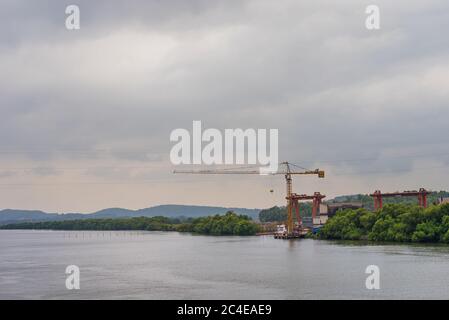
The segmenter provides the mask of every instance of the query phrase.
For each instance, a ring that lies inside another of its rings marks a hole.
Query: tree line
[[[223,215],[217,215],[205,217],[180,219],[164,217],[160,216],[156,217],[140,217],[126,218],[104,219],[85,219],[60,221],[28,222],[11,224],[0,226],[0,229],[31,229],[54,230],[94,230],[98,231],[109,230],[122,230],[167,231],[187,232],[210,235],[255,235],[259,230],[259,226],[246,215],[238,215],[230,211]]]
[[[360,202],[363,206],[365,208],[369,210],[374,210],[374,202],[371,196],[364,194],[356,194],[352,195],[339,196],[324,202],[328,204],[336,204],[344,202]],[[262,222],[285,222],[287,219],[287,211],[285,206],[276,206],[268,209],[261,210],[259,214],[259,220]],[[410,205],[417,204],[417,200],[416,197],[395,197],[391,198],[383,198],[383,204],[405,204]],[[440,191],[434,192],[428,195],[428,203],[432,204],[437,203],[439,199],[449,197],[449,192],[445,191]],[[312,213],[312,202],[300,202],[300,213],[301,217],[310,217]]]
[[[333,199],[326,201],[326,203],[356,202],[361,202],[364,208],[370,210],[374,210],[374,201],[372,197],[366,194],[356,194],[354,195],[337,196]],[[417,204],[417,197],[393,197],[391,198],[383,198],[383,204],[408,204],[410,205]],[[433,204],[437,203],[440,198],[445,198],[449,197],[449,191],[438,191],[430,193],[427,198],[429,204]]]
[[[287,210],[285,206],[282,207],[276,206],[268,209],[261,210],[259,214],[259,220],[262,222],[285,222],[287,219]],[[312,206],[310,202],[304,202],[300,204],[300,217],[310,217],[312,214]],[[294,220],[296,219],[296,215],[293,213]]]
[[[323,239],[362,240],[396,242],[435,242],[449,243],[449,204],[437,205],[433,205],[427,208],[423,208],[416,205],[402,204],[388,204],[376,212],[372,212],[365,209],[349,209],[338,212],[334,217],[330,218],[326,224],[322,227],[316,237]]]

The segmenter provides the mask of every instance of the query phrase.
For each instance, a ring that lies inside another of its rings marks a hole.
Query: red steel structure
[[[321,204],[323,198],[327,197],[319,192],[315,192],[313,195],[309,195],[292,193],[290,197],[286,197],[287,201],[288,199],[290,204],[291,202],[292,207],[295,211],[298,223],[300,225],[301,221],[299,210],[299,201],[302,200],[312,200],[312,223],[318,212],[320,204]]]
[[[410,196],[415,196],[418,198],[418,202],[419,206],[426,208],[427,206],[427,195],[432,193],[423,188],[420,188],[419,191],[409,191],[399,192],[387,193],[383,193],[379,190],[377,190],[372,194],[369,195],[374,198],[374,210],[382,209],[383,205],[383,198],[387,197]]]

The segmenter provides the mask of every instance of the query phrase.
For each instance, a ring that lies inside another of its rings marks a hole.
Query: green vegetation
[[[184,232],[189,232],[214,235],[255,235],[259,230],[259,226],[251,220],[248,216],[238,215],[232,212],[229,212],[224,215],[219,215],[190,219],[189,222],[181,224],[177,229],[177,231]]]
[[[280,207],[276,206],[268,209],[261,210],[259,214],[259,220],[262,222],[283,222],[287,220],[286,206]],[[358,202],[362,203],[363,207],[369,210],[373,210],[374,204],[373,198],[371,196],[362,194],[351,195],[339,196],[325,202],[329,204],[347,202]],[[398,204],[413,205],[418,203],[416,197],[396,197],[392,198],[383,198],[383,204]],[[441,191],[437,192],[433,192],[428,195],[428,203],[430,204],[437,203],[438,199],[443,197],[444,198],[449,197],[449,192],[445,191]],[[312,207],[311,202],[301,202],[300,207],[300,211],[301,217],[310,217],[311,215]]]
[[[373,198],[368,195],[362,194],[353,195],[339,196],[325,202],[330,203],[353,202],[361,202],[366,209],[373,210],[374,208],[374,203]],[[383,205],[390,204],[406,204],[410,205],[417,204],[417,201],[416,197],[395,197],[391,198],[383,198]],[[427,199],[429,204],[437,203],[438,199],[442,197],[444,198],[449,197],[449,192],[445,191],[441,191],[437,192],[433,192],[429,194]]]
[[[178,219],[174,219],[163,217],[137,217],[133,218],[84,219],[56,221],[34,222],[28,222],[11,224],[0,226],[1,229],[33,229],[56,230],[125,230],[172,231],[176,231],[176,225],[181,223]]]
[[[262,222],[283,222],[287,220],[287,211],[285,206],[281,207],[276,206],[268,209],[261,210],[259,214],[259,220]],[[300,204],[300,213],[301,217],[311,217],[312,206],[310,202],[304,202]],[[297,217],[294,213],[294,219]]]
[[[285,207],[280,207],[276,206],[268,209],[261,210],[259,214],[259,220],[262,222],[274,222],[283,221],[287,220],[287,213]]]
[[[173,231],[215,235],[255,235],[258,231],[260,227],[247,216],[243,215],[238,215],[233,212],[228,212],[224,215],[219,215],[196,218],[181,219],[162,217],[144,217],[128,218],[106,219],[90,219],[42,222],[29,222],[0,226],[0,229],[35,229],[58,230],[136,230],[159,231]]]
[[[354,210],[350,209],[339,212],[326,223],[321,229],[317,236],[318,238],[323,239],[360,240],[380,241],[403,242],[436,242],[449,243],[449,204],[431,206],[425,209],[416,205],[398,204],[384,205],[383,209],[376,212],[371,212],[365,209],[360,209]]]

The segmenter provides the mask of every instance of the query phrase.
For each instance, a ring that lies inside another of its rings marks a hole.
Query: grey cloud
[[[335,171],[360,173],[372,171],[413,171],[414,154],[427,153],[432,161],[442,162],[436,154],[447,146],[449,42],[443,31],[448,29],[449,21],[444,14],[449,8],[447,1],[377,1],[381,9],[382,29],[373,33],[364,28],[365,8],[369,1],[205,1],[77,1],[81,9],[82,26],[79,32],[70,32],[64,29],[64,8],[71,2],[37,1],[2,1],[0,14],[0,146],[7,150],[22,150],[20,161],[32,160],[39,164],[48,160],[77,161],[87,167],[86,161],[128,161],[164,163],[166,167],[150,174],[163,177],[168,172],[169,133],[176,128],[190,128],[193,120],[202,120],[205,127],[228,128],[278,128],[280,132],[280,158],[313,166],[323,166]],[[86,171],[93,176],[122,177],[107,171]],[[325,162],[333,159],[365,159],[375,160]],[[2,154],[3,159],[11,160],[18,155]],[[148,177],[148,172],[133,178]],[[403,153],[410,157],[394,158]],[[129,178],[129,173],[123,173],[123,178]]]
[[[48,167],[38,167],[31,169],[32,173],[41,176],[52,176],[57,175],[61,173],[62,172],[54,168]]]

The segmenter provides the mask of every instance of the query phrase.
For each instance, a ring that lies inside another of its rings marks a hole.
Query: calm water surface
[[[233,299],[403,299],[418,298],[449,299],[449,246],[390,245],[366,245],[310,240],[276,240],[269,237],[215,237],[163,232],[102,232],[18,231],[0,230],[0,299]],[[367,290],[365,286],[365,268],[372,264],[378,265],[381,272],[381,290]],[[79,266],[81,273],[81,290],[69,290],[65,289],[66,267],[73,264]]]

